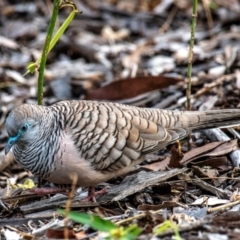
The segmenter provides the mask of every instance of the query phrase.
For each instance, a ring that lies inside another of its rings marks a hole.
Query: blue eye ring
[[[22,132],[26,132],[28,129],[28,124],[23,124],[20,128],[21,133]]]

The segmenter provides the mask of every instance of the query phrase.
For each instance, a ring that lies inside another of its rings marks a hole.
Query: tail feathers
[[[192,130],[197,129],[218,128],[224,127],[228,127],[240,125],[240,109],[225,109],[221,110],[214,110],[202,112],[189,112],[185,112],[185,117],[188,118],[188,127],[192,129]]]

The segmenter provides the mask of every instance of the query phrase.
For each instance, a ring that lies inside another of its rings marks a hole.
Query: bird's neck
[[[39,129],[43,129],[32,141],[27,144],[23,145],[16,145],[13,150],[14,155],[17,162],[21,164],[24,168],[39,176],[46,178],[52,170],[54,166],[55,152],[51,149],[57,149],[59,136],[61,136],[62,132],[61,126],[59,123],[60,119],[56,120],[56,117],[54,113],[48,110],[49,112],[44,113],[42,117],[42,122],[41,120]]]

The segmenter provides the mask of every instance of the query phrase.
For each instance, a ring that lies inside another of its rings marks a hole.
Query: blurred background
[[[183,81],[176,81],[177,86],[173,86],[176,78],[185,79],[187,70],[188,52],[191,29],[192,9],[192,1],[184,0],[135,0],[131,1],[125,0],[74,0],[76,7],[83,13],[78,13],[58,43],[49,54],[45,73],[44,96],[44,103],[48,105],[57,101],[67,99],[88,99],[111,100],[142,106],[152,106],[165,101],[157,107],[174,109],[179,108],[185,108],[185,89]],[[193,109],[219,107],[237,107],[239,100],[239,92],[240,84],[237,71],[239,67],[240,9],[240,1],[204,0],[199,2],[196,33],[195,38],[193,72],[193,95],[202,89],[193,100]],[[52,9],[52,1],[28,1],[0,0],[0,105],[5,107],[9,110],[16,105],[26,102],[36,102],[37,84],[37,74],[22,76],[26,71],[26,67],[29,62],[35,62],[41,54]],[[60,10],[56,28],[60,26],[72,10],[69,6]],[[175,80],[155,78],[149,76],[165,75]],[[214,82],[214,86],[207,90],[205,85]],[[128,78],[137,78],[130,82]],[[115,83],[123,79],[127,81]]]

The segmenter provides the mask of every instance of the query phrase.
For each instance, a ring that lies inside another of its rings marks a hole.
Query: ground
[[[178,230],[183,239],[203,240],[208,239],[239,239],[240,219],[239,209],[240,199],[238,192],[240,154],[238,143],[239,135],[237,127],[220,130],[209,130],[193,132],[188,144],[187,139],[181,143],[181,153],[177,150],[180,145],[174,145],[154,154],[147,155],[145,161],[137,171],[102,184],[99,188],[108,187],[108,193],[97,197],[97,203],[88,203],[79,201],[86,194],[87,188],[77,192],[72,200],[65,194],[37,195],[26,188],[38,183],[38,179],[20,167],[9,157],[5,157],[4,148],[8,138],[4,124],[7,114],[15,107],[23,103],[37,103],[37,83],[38,73],[24,75],[28,62],[35,62],[40,56],[53,6],[51,1],[20,1],[0,0],[0,148],[0,207],[0,219],[1,237],[8,239],[25,235],[41,237],[46,236],[58,239],[63,238],[64,221],[62,216],[58,215],[56,208],[65,207],[67,200],[73,210],[80,212],[91,212],[126,226],[134,223],[143,230],[138,239],[172,239],[176,234],[173,226],[159,233],[157,237],[153,237],[154,229],[169,220],[178,225]],[[189,45],[192,15],[192,1],[156,0],[147,1],[107,0],[94,0],[88,1],[74,0],[77,9],[83,13],[77,13],[66,32],[48,56],[44,79],[44,104],[49,105],[60,100],[77,99],[114,101],[137,106],[186,110],[186,83]],[[240,63],[239,45],[240,31],[240,3],[234,0],[228,1],[213,0],[199,2],[193,57],[191,102],[193,110],[207,110],[239,107],[240,85],[239,67]],[[69,229],[75,240],[84,237],[100,238],[100,233],[80,224],[70,223]],[[56,28],[63,23],[71,11],[71,7],[60,10]],[[49,184],[43,181],[43,186]]]

